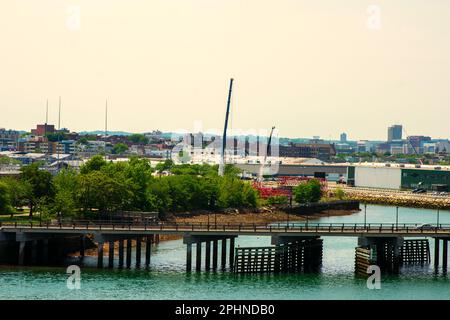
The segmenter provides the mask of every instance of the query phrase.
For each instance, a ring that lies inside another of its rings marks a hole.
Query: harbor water
[[[185,272],[186,247],[181,240],[164,241],[153,248],[150,269],[141,268],[121,269],[96,269],[96,257],[85,257],[81,271],[81,289],[68,289],[66,267],[26,267],[0,266],[0,299],[316,299],[450,299],[450,278],[440,270],[435,271],[433,263],[434,241],[429,240],[432,257],[431,264],[422,266],[403,266],[399,275],[383,275],[381,279],[381,290],[368,289],[366,280],[355,276],[354,271],[354,257],[358,239],[351,237],[324,237],[323,264],[319,273],[307,274],[251,275],[235,275],[227,271],[191,273]],[[399,208],[399,223],[437,223],[437,210],[407,208]],[[396,223],[396,208],[391,206],[367,205],[367,223]],[[324,217],[314,221],[322,223],[364,223],[364,210],[352,215]],[[236,246],[263,246],[270,245],[270,237],[239,236],[236,240]],[[450,211],[441,211],[439,217],[440,223],[450,223]]]

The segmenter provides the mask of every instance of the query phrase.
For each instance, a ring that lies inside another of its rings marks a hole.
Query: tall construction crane
[[[406,139],[408,143],[409,143],[417,157],[418,157],[418,161],[420,165],[423,165],[423,163],[422,159],[419,154],[416,148],[412,143],[409,138],[409,136],[404,127],[403,126],[403,130],[406,135]]]
[[[219,168],[218,172],[219,176],[223,176],[224,174],[225,162],[225,153],[226,147],[227,131],[228,123],[230,108],[232,92],[233,83],[234,79],[232,77],[230,80],[228,97],[227,104],[225,119],[224,129],[223,134],[222,148],[221,159],[219,164]]]
[[[263,171],[266,164],[268,154],[269,154],[270,147],[273,133],[275,127],[274,125],[271,129],[268,141],[265,155],[262,163],[261,164],[259,172],[258,179],[259,182],[263,181]]]

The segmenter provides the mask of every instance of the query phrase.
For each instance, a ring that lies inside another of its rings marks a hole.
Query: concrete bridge
[[[138,267],[142,261],[141,254],[143,242],[145,246],[145,266],[150,265],[150,261],[152,244],[158,241],[159,235],[180,235],[186,247],[186,268],[189,272],[192,268],[192,246],[195,245],[196,253],[195,270],[200,271],[204,262],[204,270],[217,269],[219,260],[219,243],[220,241],[220,267],[225,270],[227,263],[233,269],[235,258],[235,239],[239,236],[270,236],[274,246],[283,246],[294,244],[308,247],[311,239],[318,239],[324,236],[357,237],[359,247],[368,249],[372,248],[390,264],[398,265],[404,238],[435,238],[435,264],[438,268],[440,257],[440,242],[442,242],[442,266],[446,270],[448,258],[448,240],[450,240],[450,224],[444,224],[421,227],[415,224],[370,224],[352,223],[336,224],[311,223],[303,224],[296,223],[254,224],[157,223],[128,223],[100,221],[76,221],[59,223],[0,223],[0,242],[6,242],[17,248],[17,264],[25,264],[26,253],[31,251],[31,264],[36,259],[38,248],[44,257],[48,254],[48,242],[52,239],[79,239],[80,255],[84,256],[85,239],[89,234],[97,244],[98,258],[98,267],[103,267],[104,244],[109,243],[108,266],[114,267],[114,244],[118,242],[118,249],[119,266],[131,266],[132,240],[136,241],[135,262]],[[64,248],[60,248],[58,254],[64,254]],[[202,261],[202,248],[206,250]],[[315,255],[321,259],[321,248],[320,254]]]

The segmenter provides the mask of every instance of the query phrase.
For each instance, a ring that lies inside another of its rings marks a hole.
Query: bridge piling
[[[435,238],[434,258],[434,265],[436,270],[437,270],[439,266],[439,262],[440,244],[440,240],[439,238]]]
[[[217,270],[218,264],[218,240],[213,240],[213,251],[212,262],[212,266],[213,270]]]
[[[231,237],[233,238],[230,238],[230,244],[229,259],[230,269],[232,270],[234,266],[234,262],[235,246],[235,238]]]
[[[222,270],[225,270],[226,266],[226,257],[227,243],[227,239],[225,238],[223,239],[222,239],[221,262],[221,266]]]
[[[151,252],[152,240],[151,236],[147,236],[146,239],[146,246],[145,263],[146,267],[149,267],[150,263],[151,256]]]
[[[186,270],[187,272],[191,272],[192,270],[192,243],[188,243],[187,245],[186,258]]]
[[[202,247],[202,243],[201,242],[197,242],[196,245],[196,270],[197,272],[201,270],[201,255],[202,255],[201,251]]]
[[[208,271],[210,270],[211,254],[211,241],[206,241],[205,256],[205,270]]]
[[[81,236],[80,237],[80,255],[83,259],[85,255],[85,236],[83,235]]]
[[[109,241],[109,245],[108,262],[108,266],[109,268],[113,268],[114,264],[114,248],[115,242],[113,241]]]
[[[380,268],[382,272],[399,274],[400,264],[402,260],[402,256],[400,248],[404,245],[404,239],[400,237],[378,238],[380,237],[358,237],[358,247],[356,248],[355,271],[357,274],[366,275],[364,272],[370,264],[374,264]],[[367,251],[361,250],[366,249]]]
[[[443,272],[445,272],[447,271],[448,257],[448,241],[447,239],[443,239],[443,249],[442,258]]]
[[[141,262],[141,249],[142,239],[141,237],[137,237],[136,242],[136,265],[137,267],[140,266]]]
[[[124,239],[120,239],[119,242],[119,253],[118,251],[119,257],[119,268],[122,268],[124,263]]]
[[[127,245],[126,250],[126,267],[129,268],[131,267],[131,262],[132,246],[132,242],[131,238],[128,238],[126,244]]]
[[[102,268],[103,266],[103,257],[104,243],[105,242],[102,241],[98,242],[98,259],[97,266],[98,268]]]

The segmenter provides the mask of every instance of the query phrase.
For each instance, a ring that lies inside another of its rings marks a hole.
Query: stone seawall
[[[425,197],[418,197],[407,195],[397,194],[393,194],[389,195],[363,192],[348,192],[346,196],[350,199],[358,201],[365,203],[378,204],[382,204],[396,206],[407,207],[426,208],[435,209],[450,210],[450,198],[448,197],[439,198]]]

